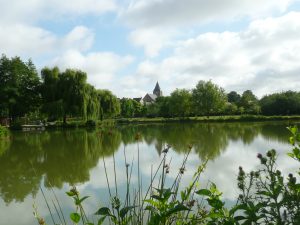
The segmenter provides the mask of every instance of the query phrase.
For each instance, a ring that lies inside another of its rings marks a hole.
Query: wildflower
[[[38,221],[39,225],[44,225],[45,223],[44,219],[42,218],[38,218]]]
[[[127,169],[130,165],[129,163],[126,163],[126,164]]]
[[[245,174],[245,172],[244,172],[242,167],[240,165],[239,170],[239,176],[244,176]]]
[[[162,151],[162,153],[166,153],[164,154],[168,153],[168,150],[170,149],[166,148]]]
[[[261,160],[261,164],[265,164],[264,165],[267,163],[267,159],[264,157],[263,157],[259,160]]]
[[[257,156],[257,158],[261,159],[262,158],[262,154],[260,153],[258,153]]]
[[[79,193],[76,188],[77,187],[74,187],[69,191],[76,195],[80,194]]]
[[[190,143],[188,146],[189,149],[192,149],[192,145]]]
[[[180,171],[181,174],[184,174],[185,168],[183,167],[181,167],[179,171]]]

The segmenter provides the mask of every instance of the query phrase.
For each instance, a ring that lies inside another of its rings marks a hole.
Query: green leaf
[[[120,210],[120,217],[123,219],[129,211],[135,208],[135,206],[127,206],[129,207],[125,207]]]
[[[200,195],[211,196],[211,191],[206,189],[201,189],[197,191],[196,190],[196,194]]]
[[[106,218],[106,216],[102,217],[98,220],[98,221],[97,225],[102,225],[104,221]]]
[[[233,215],[236,211],[241,210],[247,210],[248,209],[246,204],[240,204],[242,205],[238,205],[232,208],[229,212],[230,215]]]
[[[238,216],[234,217],[235,220],[238,221],[246,219],[244,216]]]
[[[182,204],[179,204],[177,205],[173,208],[167,211],[165,215],[168,217],[169,216],[173,214],[176,214],[177,212],[184,211],[189,211],[190,209]]]
[[[75,199],[75,203],[76,205],[80,205],[85,199],[89,198],[89,196],[84,196],[83,198],[79,199]]]
[[[70,218],[74,223],[78,223],[80,220],[81,216],[77,213],[72,213],[70,214]]]
[[[165,200],[164,199],[157,195],[151,195],[151,198],[153,198],[159,201]]]
[[[105,207],[103,207],[99,209],[98,210],[95,214],[96,215],[98,215],[111,216],[111,212],[109,208]]]
[[[208,202],[210,206],[218,210],[222,208],[224,205],[224,204],[221,200],[217,199],[207,199]]]
[[[148,210],[152,212],[153,214],[156,210],[156,208],[152,206],[149,205],[145,207],[145,210]]]
[[[73,192],[66,192],[67,195],[72,197],[73,196],[76,194]]]

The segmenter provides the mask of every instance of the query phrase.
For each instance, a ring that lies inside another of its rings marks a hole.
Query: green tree
[[[238,105],[240,103],[241,97],[236,91],[232,91],[227,94],[228,102],[231,103],[235,103],[233,104]]]
[[[41,88],[41,92],[43,101],[42,112],[47,114],[49,120],[55,120],[62,117],[65,124],[67,121],[67,117],[80,117],[84,119],[98,119],[101,111],[100,107],[100,103],[98,99],[98,93],[94,87],[86,82],[87,78],[87,74],[79,70],[69,69],[61,73],[57,67],[51,69],[46,67],[41,71],[43,83]]]
[[[60,78],[59,74],[60,74],[58,67],[55,67],[51,69],[47,67],[46,67],[41,70],[42,83],[43,82],[41,87],[42,103],[42,112],[46,114],[48,116],[48,120],[53,121],[59,118],[62,118],[64,113],[63,112],[63,101],[61,91],[59,87]]]
[[[269,95],[264,96],[260,101],[260,103],[262,114],[267,115],[284,115],[299,114],[300,112],[300,93],[291,91],[287,91],[280,93],[276,93]]]
[[[197,115],[205,115],[209,117],[212,114],[217,114],[223,111],[224,108],[227,101],[227,97],[223,89],[214,84],[210,81],[207,82],[203,81],[199,81],[195,89],[192,90],[192,99],[194,107],[195,113]]]
[[[170,101],[171,97],[169,96],[161,96],[157,98],[155,103],[151,104],[153,106],[149,106],[149,112],[152,112],[154,117],[155,116],[170,117],[171,115],[170,106],[171,102]]]
[[[191,92],[185,89],[177,89],[171,93],[170,100],[170,111],[172,116],[179,116],[183,117],[187,116],[191,114],[192,97]]]
[[[11,118],[13,122],[16,118],[21,117],[28,113],[35,111],[39,107],[40,103],[40,93],[39,95],[40,81],[36,69],[32,61],[23,62],[19,57],[15,57],[10,59],[3,55],[0,59],[0,112],[2,116],[5,116]]]
[[[126,98],[122,98],[120,102],[121,106],[121,116],[124,117],[134,117],[135,109],[134,100]]]
[[[63,102],[63,109],[64,113],[63,120],[65,124],[68,116],[74,117],[72,116],[77,116],[81,117],[86,118],[85,109],[85,100],[87,96],[86,97],[85,89],[87,77],[87,75],[85,72],[78,70],[71,69],[67,69],[66,71],[60,74],[60,77],[59,88],[61,91]]]
[[[241,98],[239,106],[244,108],[244,112],[248,114],[259,114],[260,112],[260,108],[259,103],[257,98],[253,93],[251,90],[248,90],[244,91]]]
[[[100,102],[99,102],[97,90],[91,85],[90,84],[86,84],[85,89],[85,105],[86,105],[84,114],[86,115],[86,119],[92,120],[96,120],[99,119],[101,111],[101,109]]]
[[[98,101],[100,102],[101,120],[104,118],[111,118],[119,115],[121,111],[120,102],[118,98],[114,95],[113,95],[111,91],[107,90],[97,90],[98,96]]]

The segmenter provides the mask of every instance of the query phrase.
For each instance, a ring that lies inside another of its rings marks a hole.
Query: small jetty
[[[33,131],[37,130],[41,131],[45,130],[45,125],[41,124],[39,125],[22,125],[22,130],[25,131]]]

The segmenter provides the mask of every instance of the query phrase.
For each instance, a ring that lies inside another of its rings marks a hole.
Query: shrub
[[[96,121],[93,120],[89,120],[86,122],[86,126],[89,127],[96,127]]]
[[[0,125],[0,137],[7,137],[9,134],[9,132],[7,128],[3,126]]]

